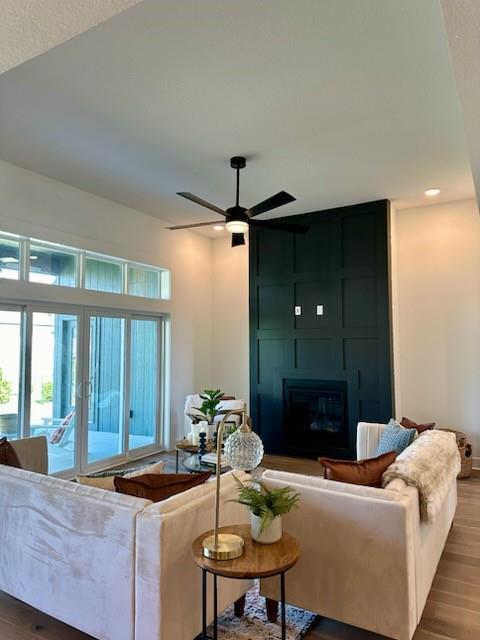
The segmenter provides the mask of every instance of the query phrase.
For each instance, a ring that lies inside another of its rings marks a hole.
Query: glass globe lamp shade
[[[230,435],[225,442],[224,453],[228,465],[235,469],[250,471],[257,467],[263,458],[264,450],[263,444],[259,436],[250,429],[243,425]]]

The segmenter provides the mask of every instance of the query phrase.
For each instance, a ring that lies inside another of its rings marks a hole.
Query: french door
[[[162,363],[164,326],[161,317],[140,316],[127,312],[100,312],[82,308],[34,305],[12,307],[0,306],[0,434],[11,438],[45,435],[48,442],[49,472],[66,476],[99,468],[153,451],[160,446],[162,433],[163,370]]]

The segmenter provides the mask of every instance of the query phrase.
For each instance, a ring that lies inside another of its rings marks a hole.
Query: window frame
[[[19,243],[19,261],[18,278],[10,280],[14,282],[26,282],[42,286],[55,287],[64,286],[71,290],[77,289],[100,294],[107,294],[127,296],[131,298],[141,298],[147,300],[170,300],[171,294],[171,274],[168,268],[125,259],[118,257],[61,244],[18,235],[7,232],[0,231],[0,239],[10,240]],[[75,284],[71,286],[51,283],[36,282],[30,279],[30,255],[32,246],[51,250],[73,256],[76,262],[75,275]],[[88,258],[120,266],[122,282],[121,291],[115,292],[90,288],[86,286],[86,269]],[[130,268],[148,271],[158,274],[158,296],[151,296],[145,295],[139,296],[129,293],[128,272]],[[0,277],[0,281],[8,279]]]

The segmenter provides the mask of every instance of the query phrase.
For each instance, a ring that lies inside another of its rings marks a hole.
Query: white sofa
[[[372,488],[335,482],[316,477],[267,470],[262,477],[269,487],[292,486],[301,496],[299,508],[284,516],[284,528],[299,539],[302,551],[298,565],[288,573],[286,584],[286,598],[289,603],[339,621],[399,640],[411,640],[422,614],[456,509],[457,487],[454,477],[442,510],[433,523],[427,524],[420,520],[418,490],[397,479],[384,489]],[[385,425],[359,423],[357,434],[357,459],[372,458]],[[261,581],[261,593],[268,598],[279,601],[277,581],[267,579]]]
[[[212,527],[214,510],[214,482],[209,482],[159,503],[90,487],[29,471],[0,465],[0,589],[44,612],[100,640],[192,640],[201,630],[201,573],[194,563],[191,554],[191,542],[202,532]],[[227,501],[238,495],[231,473],[222,477],[221,524],[248,523],[248,513],[243,506]],[[220,611],[237,600],[251,586],[248,582],[223,580],[219,587]],[[20,461],[26,462],[28,457],[24,451]],[[31,459],[38,464],[38,454]],[[17,452],[25,446],[17,445]]]

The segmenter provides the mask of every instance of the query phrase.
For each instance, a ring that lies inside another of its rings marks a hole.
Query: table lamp
[[[240,536],[232,534],[218,534],[219,524],[220,484],[221,470],[221,453],[223,437],[223,433],[227,419],[233,414],[239,414],[239,409],[227,411],[217,430],[217,454],[216,477],[215,515],[214,534],[203,539],[203,555],[208,558],[218,560],[230,560],[242,556],[244,548],[244,540]],[[251,428],[247,423],[246,404],[241,412],[242,420],[240,425],[228,438],[225,443],[224,453],[227,464],[234,469],[250,471],[257,467],[263,458],[264,448],[261,440],[257,434],[253,432]]]

